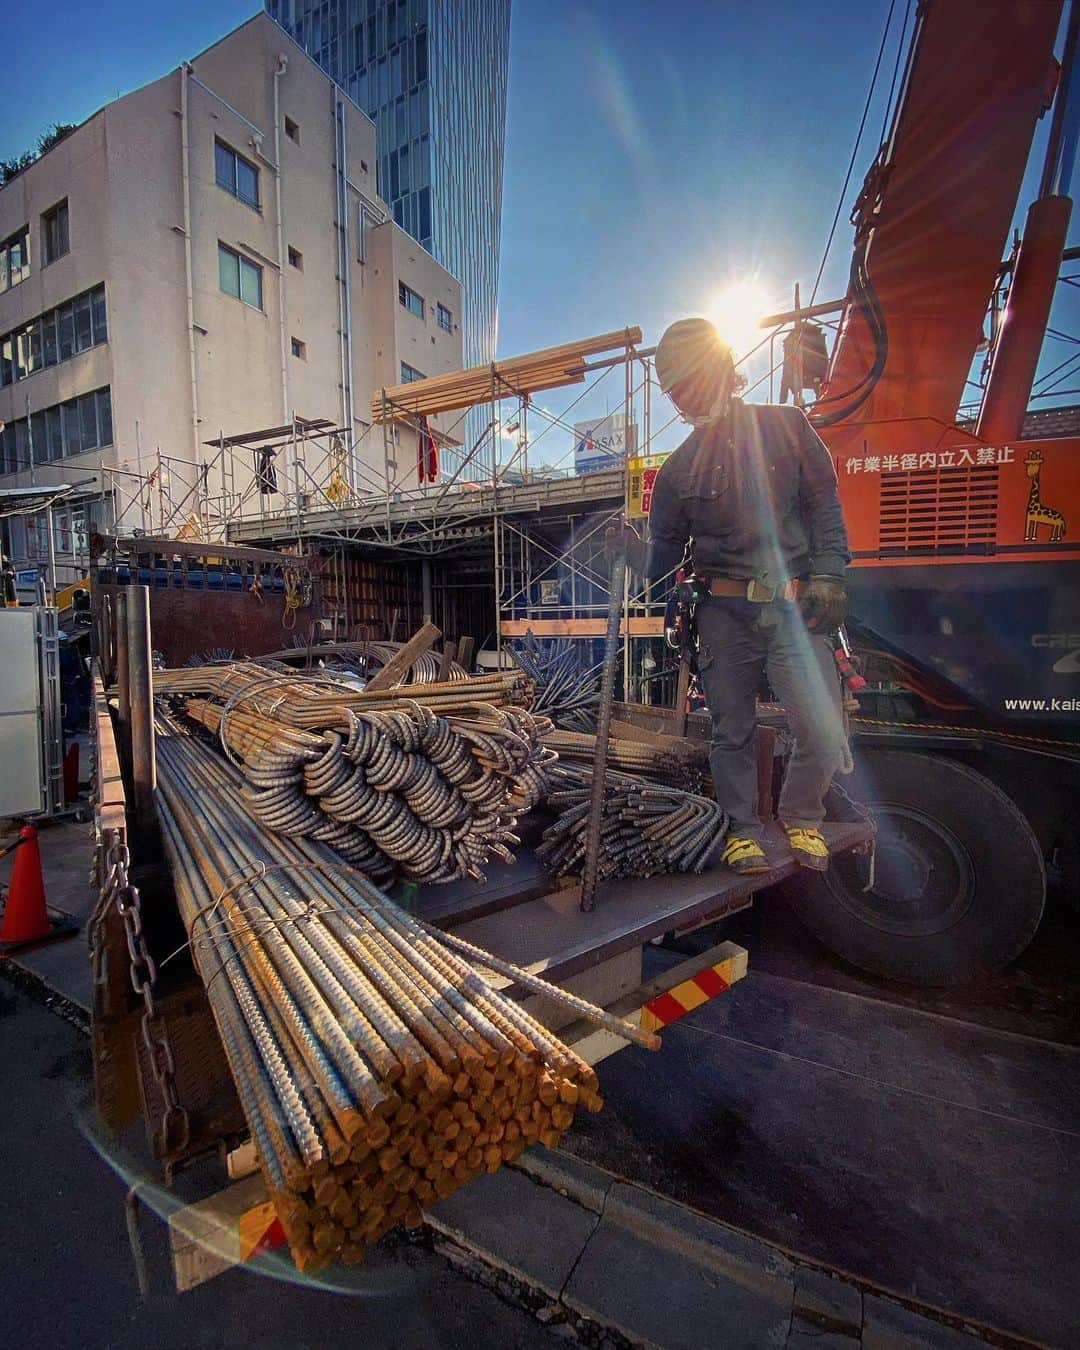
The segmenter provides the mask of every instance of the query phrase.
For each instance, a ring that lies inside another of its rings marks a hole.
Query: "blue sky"
[[[788,307],[797,280],[805,303],[814,281],[850,157],[889,9],[889,0],[721,0],[711,4],[693,0],[621,0],[514,0],[500,307],[500,350],[509,353],[637,322],[651,343],[674,317],[710,310],[710,299],[730,278],[752,273],[778,309]],[[879,79],[818,299],[844,295],[851,252],[850,207],[879,146],[906,0],[898,0]],[[1080,330],[1080,296],[1061,285],[1054,321],[1069,332]],[[576,410],[600,415],[621,398],[611,377]],[[1016,224],[1036,188],[1048,118],[1043,119]],[[1047,369],[1075,350],[1048,339],[1041,369]],[[769,367],[766,351],[746,365],[752,381]],[[1072,232],[1080,240],[1080,211]]]
[[[752,274],[777,307],[786,305],[798,280],[805,296],[813,284],[863,107],[890,0],[579,0],[514,0],[505,177],[499,349],[504,356],[637,322],[651,342],[673,317],[702,310],[729,279]],[[95,5],[59,3],[47,25],[33,6],[14,6],[5,17],[6,50],[20,55],[6,67],[0,155],[18,154],[52,121],[80,121],[103,103],[175,67],[254,13],[251,0],[189,0],[183,5],[101,0]],[[847,209],[878,146],[905,0],[896,0],[896,21],[819,298],[843,294],[852,238]],[[599,414],[616,394],[613,376],[574,411]],[[1080,328],[1074,290],[1066,291],[1054,322],[1070,331]],[[1044,369],[1069,353],[1060,343],[1046,344]]]

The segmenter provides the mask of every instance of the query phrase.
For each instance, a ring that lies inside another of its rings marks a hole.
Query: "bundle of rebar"
[[[443,718],[416,702],[403,702],[394,711],[348,712],[348,735],[332,730],[319,734],[293,727],[266,713],[192,697],[183,703],[183,713],[218,735],[223,749],[244,768],[245,797],[253,814],[265,827],[290,836],[310,837],[326,843],[377,882],[400,875],[418,882],[444,882],[467,876],[483,881],[483,868],[493,856],[512,862],[517,819],[536,805],[544,789],[542,768],[555,755],[541,743],[552,726],[522,709],[476,705]]]
[[[645,776],[653,783],[674,787],[693,793],[701,790],[703,772],[707,763],[707,746],[672,737],[664,739],[664,743],[647,743],[612,736],[608,742],[608,762],[614,770]],[[544,746],[557,753],[560,761],[589,765],[595,760],[596,736],[556,729],[544,736]]]
[[[451,937],[442,938],[398,909],[374,885],[315,843],[282,839],[262,831],[245,807],[238,772],[168,720],[158,724],[158,802],[163,838],[194,960],[205,986],[268,1189],[299,1267],[313,1269],[339,1257],[352,1263],[395,1224],[419,1225],[422,1206],[449,1194],[483,1170],[493,1171],[537,1140],[553,1148],[579,1103],[594,1111],[602,1105],[595,1072],[480,971],[498,968],[524,987],[552,996],[635,1043],[656,1049],[659,1039]]]
[[[604,808],[600,832],[599,875],[601,879],[642,877],[665,873],[702,872],[715,857],[728,827],[727,817],[715,801],[668,786],[656,786],[642,779],[608,770],[605,776]],[[554,876],[580,873],[586,856],[588,817],[592,773],[585,767],[559,762],[546,767],[547,804],[561,813],[536,850],[539,862]]]
[[[402,702],[401,688],[366,692],[335,678],[332,672],[285,672],[248,662],[154,670],[154,695],[208,695],[232,704],[242,703],[251,711],[269,713],[292,726],[320,730],[328,728],[349,731],[349,710],[360,712],[395,708]],[[409,698],[438,713],[482,703],[503,707],[531,705],[534,691],[532,681],[519,669],[462,679],[406,686]]]
[[[595,731],[599,694],[599,682],[602,663],[583,667],[581,657],[582,643],[571,639],[539,640],[529,631],[520,642],[506,646],[507,653],[536,686],[532,708],[549,716],[557,727],[589,733]]]
[[[369,676],[387,664],[399,653],[404,644],[399,642],[366,640],[308,643],[298,636],[292,648],[280,649],[256,660],[261,664],[268,660],[276,662],[292,662],[308,658],[322,662],[326,668],[347,667]],[[401,683],[408,684],[421,683],[428,684],[437,682],[442,659],[441,653],[429,651],[421,654],[406,670]],[[455,660],[449,660],[447,680],[451,682],[469,678],[469,673]]]

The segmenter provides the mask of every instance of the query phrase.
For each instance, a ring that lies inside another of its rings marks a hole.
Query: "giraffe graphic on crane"
[[[1058,542],[1064,537],[1067,522],[1065,516],[1059,511],[1042,503],[1040,492],[1040,473],[1044,458],[1040,451],[1033,449],[1027,455],[1024,462],[1027,474],[1032,481],[1026,510],[1024,539],[1029,542],[1036,541],[1039,525],[1047,525],[1050,529],[1049,542]]]

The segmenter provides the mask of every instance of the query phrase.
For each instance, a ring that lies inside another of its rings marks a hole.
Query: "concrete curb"
[[[494,1274],[534,1293],[537,1317],[546,1322],[562,1322],[594,1341],[597,1331],[614,1334],[618,1340],[659,1350],[700,1350],[701,1345],[789,1347],[822,1350],[897,1350],[901,1347],[953,1350],[987,1344],[1022,1346],[1026,1342],[949,1319],[804,1262],[795,1255],[650,1192],[569,1155],[535,1147],[515,1165],[479,1179],[427,1213],[428,1224]]]

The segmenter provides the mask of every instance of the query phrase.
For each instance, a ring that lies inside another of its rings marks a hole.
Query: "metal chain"
[[[129,851],[119,831],[110,829],[104,842],[107,870],[98,909],[102,913],[113,903],[123,919],[130,961],[130,977],[135,993],[142,998],[144,1009],[141,1021],[141,1033],[150,1058],[151,1068],[163,1099],[164,1108],[160,1126],[163,1150],[167,1156],[177,1154],[185,1148],[190,1138],[190,1119],[187,1111],[180,1101],[175,1082],[176,1066],[165,1018],[156,1008],[153,994],[158,969],[149,952],[143,932],[140,894],[128,877]]]
[[[876,876],[876,856],[877,822],[873,812],[869,806],[854,799],[840,784],[834,776],[830,789],[834,793],[854,812],[855,817],[870,826],[872,833],[869,840],[853,849],[853,853],[866,855],[868,859],[866,882],[862,889],[865,894],[874,888]]]

